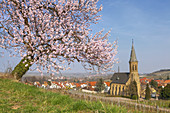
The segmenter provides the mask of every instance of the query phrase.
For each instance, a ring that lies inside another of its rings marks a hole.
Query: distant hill
[[[170,69],[161,69],[161,70],[153,72],[147,75],[150,76],[170,76]]]
[[[161,69],[161,70],[153,72],[154,73],[166,72],[170,72],[170,69]]]

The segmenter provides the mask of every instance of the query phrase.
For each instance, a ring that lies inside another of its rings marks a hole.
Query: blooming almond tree
[[[97,7],[98,0],[1,0],[0,7],[0,47],[5,49],[9,51],[11,56],[21,56],[21,60],[19,64],[15,67],[12,73],[16,75],[17,79],[19,79],[28,71],[32,64],[36,64],[36,69],[42,73],[42,70],[53,73],[69,68],[69,64],[75,61],[75,60],[83,64],[84,68],[88,70],[92,70],[95,66],[100,68],[101,72],[111,71],[115,61],[115,56],[117,52],[117,46],[116,41],[112,44],[108,42],[107,35],[108,37],[109,32],[103,35],[102,34],[103,31],[100,31],[94,35],[92,35],[92,31],[90,28],[91,24],[96,24],[102,15],[97,15],[98,12],[102,10],[102,6]]]

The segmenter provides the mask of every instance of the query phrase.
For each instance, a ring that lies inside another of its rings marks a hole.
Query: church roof
[[[113,73],[115,74],[111,77],[112,83],[115,83],[124,84],[128,81],[129,77],[129,73]]]
[[[132,46],[130,58],[129,62],[137,62],[137,60],[134,47],[133,43],[132,41]]]

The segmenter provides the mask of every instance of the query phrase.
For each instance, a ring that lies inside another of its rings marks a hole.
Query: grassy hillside
[[[156,71],[149,74],[147,75],[150,76],[159,76],[163,77],[164,75],[164,78],[168,76],[170,76],[170,69],[165,69],[157,71]]]
[[[4,112],[2,113],[9,112],[21,112],[26,113],[31,112],[31,113],[35,112],[37,113],[48,112],[52,113],[57,112],[55,113],[66,112],[76,113],[79,112],[94,112],[98,111],[100,113],[105,112],[110,113],[114,112],[115,113],[125,113],[130,112],[125,109],[126,108],[121,107],[113,106],[106,105],[101,102],[90,102],[79,100],[75,100],[69,97],[69,96],[58,94],[60,93],[55,93],[41,89],[37,88],[33,86],[24,85],[24,84],[12,81],[13,80],[4,79],[0,79],[0,112]]]

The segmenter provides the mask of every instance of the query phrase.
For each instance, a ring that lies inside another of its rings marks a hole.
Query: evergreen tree
[[[167,79],[168,81],[170,79],[168,74]]]
[[[158,83],[156,81],[152,80],[151,80],[150,84],[153,88],[157,89],[158,85]]]
[[[50,87],[51,85],[51,81],[48,81],[47,83]]]
[[[104,81],[101,77],[97,82],[96,85],[96,89],[95,87],[96,91],[101,92],[103,89],[104,91],[105,85],[104,86]]]
[[[130,83],[129,88],[129,92],[131,99],[138,99],[137,86],[137,85],[136,81],[134,81]]]
[[[145,99],[148,100],[151,98],[151,94],[150,91],[151,93],[149,86],[149,84],[147,84],[146,87],[145,95]]]

